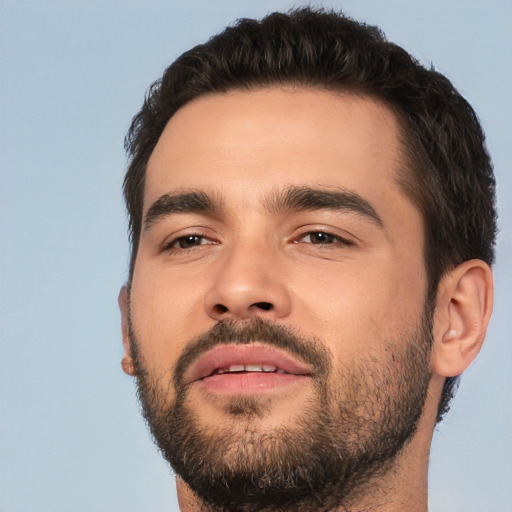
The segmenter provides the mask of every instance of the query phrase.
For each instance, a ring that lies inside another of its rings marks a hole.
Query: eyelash
[[[180,236],[173,239],[163,247],[164,251],[172,253],[185,251],[189,251],[197,248],[203,245],[216,245],[218,242],[212,240],[202,233],[192,233]],[[176,247],[176,245],[186,241],[188,239],[198,239],[201,241],[196,245],[192,245],[188,247]],[[206,240],[210,242],[207,243],[201,243]]]
[[[346,246],[350,246],[354,244],[351,241],[323,230],[314,230],[302,234],[294,240],[294,243],[308,243],[312,245],[324,246],[341,245]],[[327,238],[329,241],[320,242],[316,243],[312,241],[308,242],[301,242],[307,237],[314,236],[320,235]]]

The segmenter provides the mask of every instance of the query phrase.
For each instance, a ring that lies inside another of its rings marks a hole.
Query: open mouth
[[[273,365],[263,364],[233,364],[228,367],[216,369],[211,375],[219,375],[229,373],[239,373],[259,372],[268,373],[285,374],[289,374],[286,371]]]
[[[236,345],[230,344],[216,347],[199,357],[186,374],[185,379],[186,384],[198,384],[202,388],[212,392],[239,394],[258,392],[277,388],[288,385],[294,382],[304,381],[304,377],[310,377],[313,373],[308,365],[282,350],[260,344],[254,344]]]

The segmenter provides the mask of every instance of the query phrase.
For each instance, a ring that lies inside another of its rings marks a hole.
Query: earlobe
[[[131,376],[135,376],[135,370],[134,363],[132,358],[126,355],[122,357],[121,364],[122,369],[127,375]]]
[[[126,285],[121,288],[119,293],[118,300],[121,316],[121,325],[124,354],[121,362],[121,366],[123,370],[127,375],[134,376],[135,374],[133,359],[131,354],[129,320],[129,292]]]
[[[438,293],[434,323],[434,335],[433,368],[434,372],[444,377],[454,377],[464,372],[478,354],[482,346],[492,310],[493,298],[493,283],[492,272],[488,264],[480,260],[471,260],[463,263],[448,273],[441,281]]]

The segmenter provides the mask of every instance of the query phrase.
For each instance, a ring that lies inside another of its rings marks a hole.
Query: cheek
[[[334,353],[340,353],[340,357],[363,350],[368,351],[379,347],[382,340],[391,339],[415,326],[423,314],[426,283],[422,264],[398,265],[392,257],[376,259],[361,265],[320,270],[311,269],[306,275],[296,274],[293,285],[293,293],[297,316],[306,333],[324,339]]]
[[[137,270],[134,274],[131,290],[131,319],[137,338],[141,355],[152,368],[165,370],[173,366],[186,342],[201,332],[201,323],[199,319],[199,312],[203,310],[204,294],[199,282],[159,270],[153,270],[148,266]]]

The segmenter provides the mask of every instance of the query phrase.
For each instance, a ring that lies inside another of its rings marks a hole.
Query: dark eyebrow
[[[151,205],[146,214],[144,220],[144,231],[149,230],[153,224],[162,218],[173,214],[196,213],[215,213],[219,211],[220,207],[220,201],[214,199],[205,193],[200,191],[187,192],[172,194],[164,194]]]
[[[352,212],[367,218],[376,224],[379,228],[383,228],[383,221],[371,204],[356,193],[342,189],[326,190],[307,187],[291,187],[276,193],[271,197],[265,201],[265,206],[268,211],[274,213],[290,211],[327,210]]]

